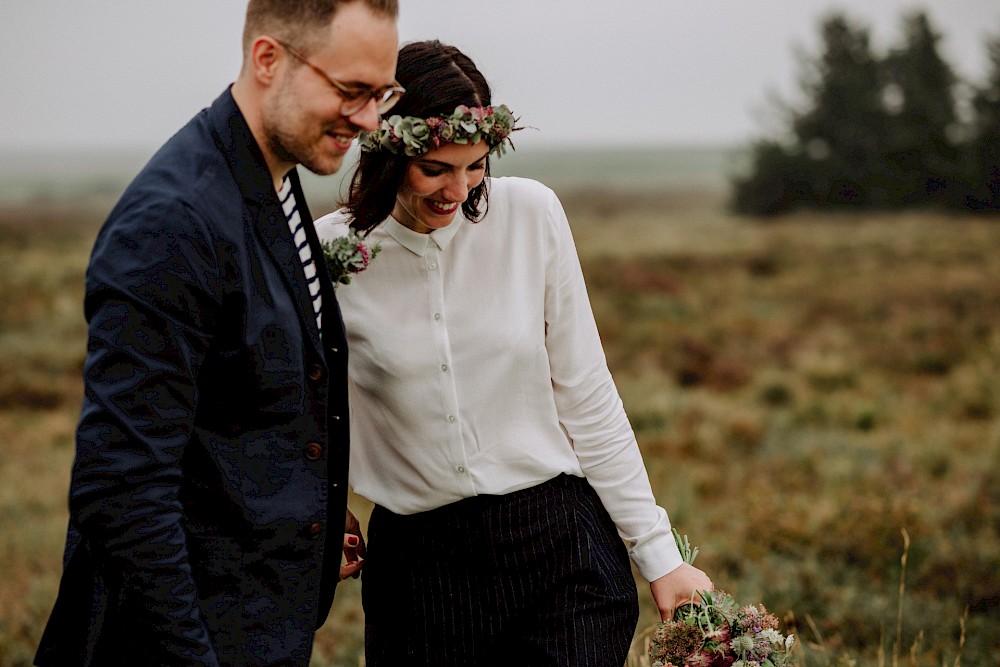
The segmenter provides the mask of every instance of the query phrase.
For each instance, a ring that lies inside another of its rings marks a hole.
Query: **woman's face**
[[[398,192],[392,215],[399,223],[419,233],[427,233],[447,226],[453,221],[461,206],[467,199],[470,191],[483,182],[489,146],[484,140],[476,144],[447,144],[412,159],[408,165],[404,181]]]

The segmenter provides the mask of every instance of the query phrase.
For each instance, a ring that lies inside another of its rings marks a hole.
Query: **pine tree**
[[[806,63],[806,72],[801,81],[805,101],[802,110],[788,110],[790,135],[787,141],[763,140],[753,148],[750,174],[734,182],[733,208],[739,212],[755,214],[775,214],[797,207],[835,207],[884,205],[887,201],[886,177],[880,155],[881,137],[885,135],[888,117],[883,101],[881,64],[871,50],[868,30],[839,13],[830,16],[821,23],[822,52],[815,60]]]
[[[972,168],[974,176],[972,190],[965,203],[971,208],[1000,211],[1000,32],[986,44],[990,69],[983,84],[977,88],[973,101],[974,118],[972,124],[971,139],[969,143]]]
[[[961,183],[961,174],[959,125],[956,109],[955,89],[958,79],[938,51],[939,35],[924,12],[918,12],[905,19],[902,45],[893,50],[885,60],[889,81],[886,91],[894,98],[889,109],[893,115],[886,134],[885,163],[891,174],[893,203],[905,205],[948,204],[951,198],[957,198]]]
[[[842,15],[832,17],[823,24],[822,30],[825,52],[816,66],[812,81],[805,84],[807,93],[812,100],[812,108],[796,120],[793,126],[797,137],[811,163],[812,186],[821,206],[880,205],[885,204],[884,177],[879,151],[888,118],[883,101],[883,77],[880,61],[871,50],[868,30],[853,23]]]

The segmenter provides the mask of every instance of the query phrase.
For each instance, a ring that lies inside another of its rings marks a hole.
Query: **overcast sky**
[[[876,49],[898,42],[903,13],[922,7],[943,35],[942,52],[962,77],[980,79],[986,71],[985,39],[1000,32],[1000,0],[529,0],[401,0],[400,35],[402,42],[433,37],[455,44],[471,55],[494,86],[494,101],[505,103],[538,131],[519,138],[519,145],[587,145],[741,143],[758,136],[766,126],[769,95],[794,96],[798,72],[797,52],[816,53],[819,20],[837,8],[871,28]],[[232,82],[239,68],[244,0],[32,0],[5,3],[0,12],[0,150],[104,147],[148,150],[156,147]]]

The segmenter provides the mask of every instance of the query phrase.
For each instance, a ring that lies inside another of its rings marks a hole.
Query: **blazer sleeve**
[[[136,644],[149,647],[151,664],[218,664],[205,625],[201,619],[181,516],[181,460],[192,432],[199,397],[196,379],[207,352],[220,303],[217,261],[208,228],[190,208],[179,202],[151,203],[133,199],[133,206],[114,212],[97,239],[88,270],[85,300],[88,334],[84,406],[77,434],[77,456],[73,470],[70,498],[71,518],[94,556],[119,618],[138,635]]]

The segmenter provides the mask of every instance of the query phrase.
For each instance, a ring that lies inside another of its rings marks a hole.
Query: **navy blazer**
[[[70,492],[70,520],[60,592],[36,657],[37,665],[308,665],[314,630],[325,620],[332,602],[342,555],[348,465],[347,350],[340,313],[296,173],[291,174],[296,199],[322,280],[323,332],[319,331],[298,254],[262,154],[228,90],[169,140],[127,188],[97,236],[86,278],[85,312],[89,329],[83,404]]]

